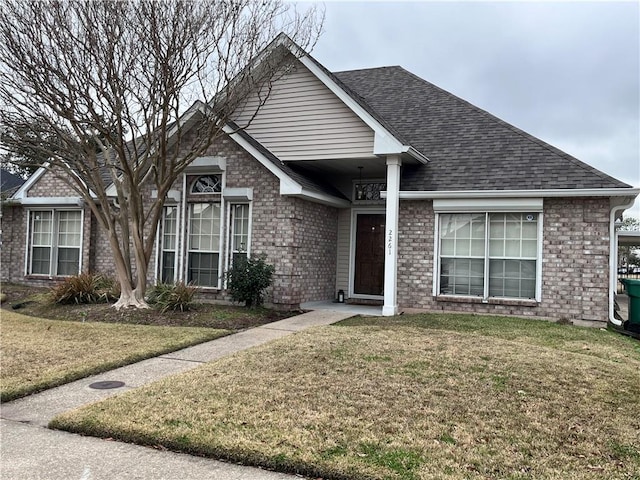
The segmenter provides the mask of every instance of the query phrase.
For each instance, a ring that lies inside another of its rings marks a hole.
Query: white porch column
[[[386,161],[387,173],[386,219],[385,242],[384,296],[384,303],[382,311],[383,316],[392,316],[398,314],[397,295],[397,258],[399,199],[401,164],[401,160],[399,155],[388,155]]]

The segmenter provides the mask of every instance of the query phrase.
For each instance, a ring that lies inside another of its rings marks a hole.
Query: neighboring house
[[[0,199],[9,198],[25,181],[25,180],[3,168],[0,168]]]
[[[0,168],[0,250],[2,254],[0,262],[11,261],[12,257],[10,253],[13,249],[13,243],[12,238],[5,229],[7,225],[11,226],[15,225],[15,220],[13,217],[15,209],[9,207],[8,212],[4,207],[5,200],[10,198],[19,188],[25,181],[25,180],[3,168]],[[3,246],[8,240],[8,246]],[[3,273],[2,279],[5,278]],[[9,227],[9,231],[13,230]],[[4,271],[4,266],[2,270]]]
[[[384,316],[410,309],[504,314],[603,323],[612,318],[615,283],[615,241],[613,222],[640,192],[397,66],[331,73],[311,57],[289,47],[299,58],[292,69],[277,81],[266,104],[246,130],[235,129],[247,120],[254,101],[236,115],[236,125],[229,125],[228,135],[210,148],[207,156],[197,159],[169,192],[159,233],[157,251],[150,269],[156,280],[193,282],[214,297],[226,298],[222,275],[236,256],[262,254],[277,268],[268,302],[285,309],[310,301],[333,300],[341,289],[349,302],[380,303]],[[78,196],[50,174],[41,169],[12,196],[11,248],[2,250],[2,280],[42,283],[81,271],[114,271],[106,237]]]

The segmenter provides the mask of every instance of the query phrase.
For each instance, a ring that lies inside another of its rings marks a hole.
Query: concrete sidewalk
[[[347,311],[317,310],[310,312],[113,370],[1,405],[0,478],[25,479],[79,479],[86,480],[109,479],[257,479],[289,479],[297,477],[180,454],[49,430],[44,428],[55,415],[161,379],[173,374],[184,372],[223,357],[314,326],[327,325],[353,316],[355,312]],[[124,387],[105,390],[91,389],[89,385],[98,381],[120,381],[125,383]]]

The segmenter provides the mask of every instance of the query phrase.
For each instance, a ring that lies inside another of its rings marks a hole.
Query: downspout
[[[609,228],[610,230],[610,253],[609,257],[610,275],[609,304],[609,322],[617,326],[622,326],[622,321],[615,318],[614,311],[614,303],[617,290],[617,269],[618,247],[618,240],[615,228],[615,220],[619,212],[623,211],[633,206],[635,201],[635,197],[625,197],[630,199],[628,202],[620,205],[614,205],[611,207]],[[624,201],[624,197],[619,200]]]

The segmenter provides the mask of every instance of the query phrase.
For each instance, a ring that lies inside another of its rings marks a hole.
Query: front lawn
[[[204,328],[146,326],[50,320],[26,316],[4,309],[1,313],[0,349],[2,353],[2,367],[0,371],[0,401],[7,401],[84,377],[209,340],[231,333],[227,330]]]
[[[561,478],[566,479],[637,478],[640,463],[640,343],[608,332],[519,319],[457,315],[410,315],[391,318],[346,320],[340,324],[302,332],[53,419],[51,427],[214,457],[326,478],[357,479],[400,479]]]

